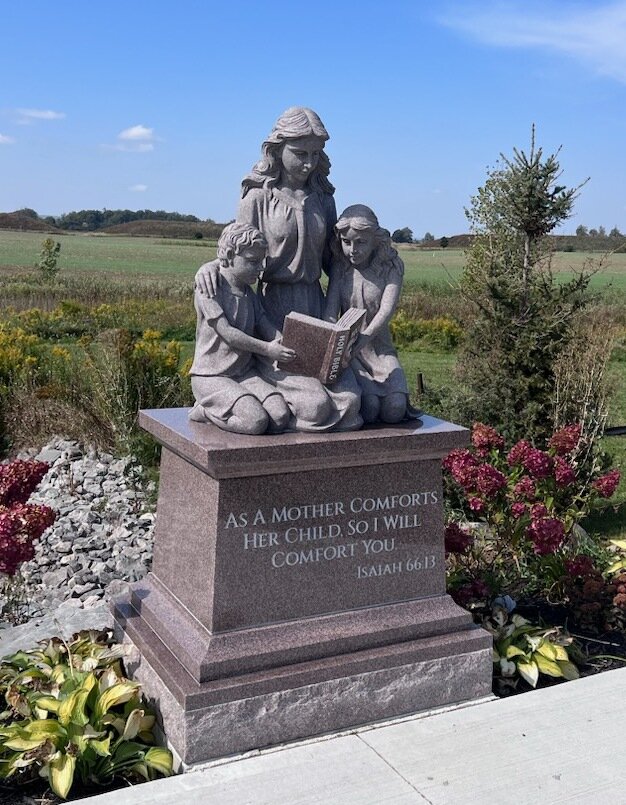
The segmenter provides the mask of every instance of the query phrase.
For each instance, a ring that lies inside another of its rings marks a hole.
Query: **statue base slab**
[[[343,434],[286,434],[254,437],[228,434],[212,426],[187,421],[187,409],[141,412],[140,424],[161,442],[163,449],[152,573],[114,606],[116,631],[138,649],[132,669],[155,704],[168,741],[185,767],[220,757],[488,696],[491,690],[491,637],[445,594],[441,457],[467,442],[466,429],[425,416],[420,427],[410,423]]]

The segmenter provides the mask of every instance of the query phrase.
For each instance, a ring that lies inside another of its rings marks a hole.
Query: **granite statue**
[[[408,386],[391,341],[389,322],[399,299],[404,265],[391,245],[389,233],[380,227],[373,211],[362,205],[349,207],[337,223],[333,186],[329,180],[330,162],[324,148],[329,135],[315,111],[302,107],[291,107],[279,117],[261,149],[262,157],[243,180],[237,222],[261,232],[266,242],[265,261],[258,275],[257,308],[264,313],[261,338],[279,339],[287,314],[298,313],[333,322],[350,307],[366,309],[366,329],[353,348],[354,359],[348,363],[336,381],[323,387],[314,379],[291,373],[282,358],[280,370],[270,364],[267,345],[253,361],[262,380],[276,388],[290,411],[288,429],[309,431],[356,430],[365,422],[381,421],[390,425],[417,414],[409,405]],[[215,299],[224,280],[222,263],[218,260],[202,265],[196,275],[196,308],[202,310],[204,301]],[[323,271],[330,276],[329,297],[325,300],[320,281]],[[201,381],[195,381],[194,392],[200,409],[207,408],[199,388]],[[224,409],[221,414],[208,420],[219,425],[234,414]],[[279,422],[266,426],[270,433],[280,426]],[[192,417],[207,417],[196,407]],[[240,427],[239,416],[231,420]]]
[[[328,179],[330,163],[323,149],[328,135],[319,117],[310,109],[293,107],[280,116],[262,147],[262,157],[242,183],[242,195],[237,221],[251,225],[262,232],[267,242],[267,254],[258,287],[258,302],[278,331],[282,330],[285,315],[293,310],[322,319],[324,309],[324,298],[320,282],[322,271],[330,268],[330,244],[336,212],[333,196],[334,190]],[[354,372],[349,368],[335,384],[325,388],[285,371],[280,376],[272,375],[293,414],[289,429],[312,431],[357,430],[364,424],[360,414],[361,394]],[[212,298],[219,288],[221,272],[219,263],[214,261],[201,267],[196,276],[196,298]],[[326,404],[317,406],[323,390]]]
[[[194,297],[197,316],[195,356],[190,371],[192,389],[196,402],[189,415],[191,420],[212,423],[225,430],[245,434],[277,433],[286,429],[313,432],[317,431],[356,429],[360,424],[357,400],[353,403],[356,414],[347,424],[355,423],[356,427],[348,428],[329,391],[315,378],[302,376],[277,369],[274,364],[278,361],[287,366],[295,357],[295,352],[281,344],[282,333],[268,317],[251,287],[258,280],[268,245],[262,233],[250,224],[235,222],[225,228],[218,242],[217,259],[210,269],[219,268],[218,281],[213,296],[202,295],[197,289]]]
[[[398,304],[404,272],[404,264],[392,245],[389,232],[381,227],[374,212],[366,205],[352,205],[341,214],[335,227],[331,248],[333,258],[324,316],[328,321],[336,321],[342,313],[353,307],[366,310],[365,326],[352,350],[352,366],[362,393],[361,414],[365,423],[380,421],[391,425],[408,418],[416,418],[420,413],[410,406],[408,385],[392,341],[389,322]]]

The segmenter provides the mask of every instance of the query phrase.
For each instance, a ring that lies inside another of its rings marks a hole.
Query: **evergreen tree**
[[[564,283],[554,281],[551,269],[551,244],[548,235],[554,228],[570,217],[580,187],[569,189],[559,183],[560,171],[558,153],[545,157],[541,148],[536,148],[534,126],[529,154],[515,149],[511,159],[504,156],[479,190],[466,213],[474,235],[462,281],[462,290],[475,305],[476,317],[469,329],[459,361],[459,375],[465,394],[461,414],[466,421],[477,420],[493,425],[512,438],[540,439],[552,432],[555,386],[554,367],[572,337],[577,312],[589,302],[588,287],[592,272],[583,270]]]

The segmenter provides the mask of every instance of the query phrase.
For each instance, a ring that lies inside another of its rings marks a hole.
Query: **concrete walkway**
[[[202,770],[82,800],[90,805],[137,805],[141,803],[176,805],[309,805],[325,803],[332,805],[446,805],[459,804],[512,805],[564,803],[595,805],[626,803],[626,668],[522,695],[418,716],[217,763]]]

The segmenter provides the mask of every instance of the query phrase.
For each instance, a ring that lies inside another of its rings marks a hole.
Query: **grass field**
[[[65,271],[95,271],[119,274],[149,274],[162,277],[192,278],[199,265],[215,257],[215,242],[203,240],[169,240],[156,238],[85,234],[69,234],[54,236],[61,244],[59,267]],[[464,251],[457,249],[440,249],[428,250],[405,247],[400,250],[406,267],[405,281],[408,287],[416,282],[443,286],[458,283],[464,264]],[[0,268],[30,268],[35,264],[45,235],[38,232],[23,232],[0,230]],[[626,292],[626,253],[609,255],[601,272],[593,278],[592,283],[596,288],[608,285]],[[589,259],[589,253],[577,252],[557,252],[554,257],[555,270],[564,277],[573,269],[580,269]]]

